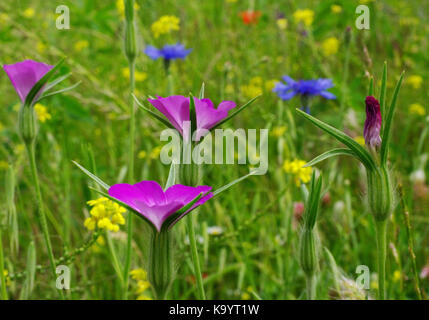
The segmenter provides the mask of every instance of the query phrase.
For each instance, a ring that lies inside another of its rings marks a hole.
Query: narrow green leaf
[[[355,153],[351,150],[346,148],[337,148],[326,152],[316,157],[304,165],[304,167],[309,167],[314,165],[329,158],[336,156],[343,155],[347,155],[356,157]]]
[[[246,108],[252,104],[256,99],[260,97],[260,95],[259,95],[250,100],[245,104],[238,109],[233,113],[218,123],[213,127],[209,130],[213,130],[217,128],[237,115],[241,112]]]
[[[27,106],[31,106],[35,98],[40,91],[43,87],[45,85],[46,85],[49,80],[58,70],[63,63],[65,59],[66,58],[63,58],[48,72],[34,85],[28,94],[25,100],[25,105]]]
[[[235,180],[234,180],[226,185],[225,185],[218,189],[213,192],[213,197],[214,197],[231,187],[236,184],[257,173],[257,170],[254,170],[243,176]]]
[[[349,136],[337,129],[298,109],[295,110],[303,116],[308,120],[318,127],[323,130],[348,147],[353,151],[358,159],[368,168],[373,169],[376,167],[376,163],[368,151]]]
[[[176,171],[178,165],[173,162],[172,162],[170,166],[170,168],[168,177],[167,182],[165,188],[165,190],[169,188],[170,187],[175,184],[176,177],[177,171],[177,169]]]
[[[175,129],[173,125],[162,117],[145,107],[137,98],[133,93],[132,95],[138,106],[154,118],[159,121],[167,127],[170,128]],[[156,99],[154,98],[150,97],[152,98],[150,99]]]
[[[90,172],[78,163],[74,161],[71,161],[80,169],[89,177],[94,181],[100,186],[106,190],[107,190],[111,187],[109,185],[104,182],[99,178]]]
[[[391,127],[396,106],[397,99],[404,76],[404,72],[403,71],[400,77],[395,88],[390,107],[387,111],[387,114],[385,118],[385,123],[383,133],[381,150],[380,155],[381,153],[381,164],[384,165],[386,164],[388,155],[388,149],[390,141],[391,133]]]
[[[54,87],[58,84],[65,80],[69,77],[70,77],[71,73],[68,73],[55,79],[51,82],[47,83],[44,88],[44,92],[46,92],[53,88]]]
[[[383,117],[385,116],[385,107],[387,80],[387,63],[386,61],[384,62],[382,78],[380,95],[379,99],[381,111],[382,118]]]
[[[374,92],[374,79],[371,75],[370,80],[370,81],[368,93],[369,96],[373,96]]]
[[[81,80],[73,85],[56,91],[50,92],[46,92],[41,95],[37,100],[38,101],[40,101],[45,98],[56,95],[62,93],[67,92],[72,90],[81,84]]]
[[[203,99],[205,94],[205,84],[203,81],[199,94],[199,99]]]

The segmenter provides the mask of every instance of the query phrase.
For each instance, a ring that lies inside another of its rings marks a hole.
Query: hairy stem
[[[33,183],[36,194],[37,210],[38,214],[39,222],[41,226],[45,244],[49,258],[51,271],[55,280],[57,278],[55,259],[52,248],[49,231],[44,208],[43,200],[41,192],[35,157],[35,142],[26,145],[27,152],[30,164],[31,171]],[[60,294],[61,298],[64,298],[62,291],[60,290]]]
[[[201,300],[205,300],[206,298],[204,289],[203,285],[203,281],[201,273],[200,263],[198,254],[195,234],[193,216],[191,212],[188,216],[187,221],[188,231],[191,249],[192,261],[193,261],[194,269],[194,274],[196,278],[197,287],[198,291],[198,298]]]
[[[380,221],[376,221],[377,245],[378,270],[378,286],[379,300],[385,300],[385,294],[386,290],[385,285],[385,279],[386,257],[386,242],[387,220]]]

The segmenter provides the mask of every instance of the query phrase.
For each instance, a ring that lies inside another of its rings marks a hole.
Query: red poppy
[[[240,15],[243,21],[243,23],[248,25],[251,24],[255,24],[257,23],[260,16],[261,16],[261,12],[259,11],[252,11],[248,10],[246,11],[240,12]]]

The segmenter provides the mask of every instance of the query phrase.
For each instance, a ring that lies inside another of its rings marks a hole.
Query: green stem
[[[26,144],[26,147],[29,159],[31,171],[34,187],[36,193],[36,197],[38,212],[39,223],[40,223],[50,263],[51,271],[55,280],[57,276],[56,271],[55,257],[53,253],[52,246],[50,239],[49,231],[44,208],[43,200],[41,192],[35,157],[35,142]],[[60,289],[60,295],[63,300],[64,296]]]
[[[130,135],[129,156],[129,160],[128,183],[133,183],[134,179],[134,151],[135,129],[135,105],[133,97],[135,86],[135,65],[133,61],[129,61],[130,77],[130,104],[131,108],[130,117]],[[130,212],[128,212],[127,223],[127,242],[126,255],[123,276],[124,281],[123,284],[123,299],[127,299],[128,293],[128,284],[132,253],[132,244],[133,222],[133,214]]]
[[[381,221],[376,221],[377,244],[378,270],[378,286],[379,300],[385,300],[385,294],[386,290],[385,285],[385,279],[386,257],[386,240],[387,220],[383,220]]]
[[[2,228],[0,225],[0,275],[1,295],[1,300],[7,300],[8,298],[6,288],[6,278],[4,274],[4,257],[3,253],[2,234]]]
[[[112,241],[110,234],[107,230],[105,234],[109,250],[109,251],[113,265],[113,266],[122,286],[123,288],[124,286],[124,281],[120,266],[119,261],[116,254],[115,248]]]
[[[307,299],[310,300],[314,300],[316,297],[316,278],[314,274],[306,277],[306,287]]]
[[[187,222],[189,238],[190,242],[192,259],[194,266],[194,274],[196,278],[198,292],[198,296],[200,300],[205,300],[206,298],[204,289],[203,285],[203,281],[201,273],[200,263],[198,254],[195,234],[193,216],[191,212],[187,218]]]

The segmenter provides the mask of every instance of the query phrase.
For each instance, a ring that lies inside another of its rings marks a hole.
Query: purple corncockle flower
[[[326,91],[334,86],[331,79],[324,79],[324,78],[308,80],[300,80],[296,81],[291,78],[292,77],[286,76],[281,77],[287,84],[281,83],[283,82],[278,82],[273,90],[280,98],[284,100],[288,100],[292,98],[296,95],[307,96],[312,96],[319,95],[327,99],[336,99],[335,95],[327,91]]]
[[[176,59],[183,59],[193,50],[191,49],[186,49],[183,44],[178,43],[177,44],[171,45],[165,45],[163,48],[159,49],[153,46],[147,45],[144,51],[144,53],[152,59],[155,60],[159,58],[163,58],[164,60],[168,60],[168,61]]]
[[[142,181],[134,185],[126,184],[117,184],[110,187],[108,191],[110,196],[124,203],[148,220],[160,233],[162,226],[166,220],[181,209],[190,203],[200,195],[204,195],[186,211],[176,218],[169,226],[170,227],[188,213],[208,200],[214,195],[210,192],[212,188],[209,186],[201,186],[193,187],[177,184],[170,187],[164,191],[160,185],[154,181]]]
[[[372,96],[367,96],[365,101],[366,107],[366,118],[364,126],[364,133],[363,133],[366,145],[372,148],[379,147],[381,144],[381,139],[380,134],[382,119],[379,101]]]
[[[24,103],[27,96],[30,91],[37,82],[48,72],[53,68],[53,66],[31,60],[27,60],[9,65],[4,65],[3,68],[7,74],[22,102]],[[41,91],[37,94],[40,95]]]
[[[170,96],[165,98],[161,97],[157,99],[148,99],[149,102],[163,114],[165,115],[170,122],[183,136],[184,132],[184,128],[183,123],[186,121],[191,121],[190,116],[190,98],[188,97],[176,95],[178,96]],[[228,116],[228,111],[236,107],[236,103],[232,101],[224,101],[219,104],[217,108],[216,108],[211,100],[206,98],[202,99],[194,98],[196,118],[196,130],[204,129],[209,130],[219,122]]]

